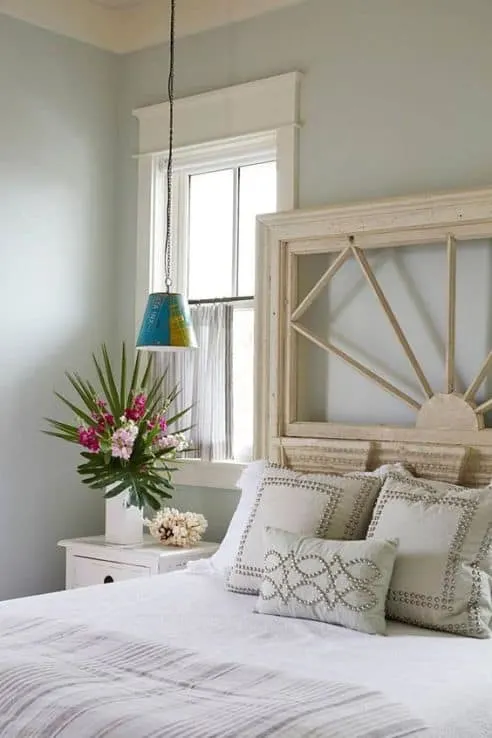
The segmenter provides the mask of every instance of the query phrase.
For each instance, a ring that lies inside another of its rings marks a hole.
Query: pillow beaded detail
[[[294,533],[341,540],[357,540],[365,537],[375,500],[383,482],[382,476],[377,472],[348,474],[343,476],[318,474],[302,474],[283,467],[269,465],[264,469],[263,477],[247,522],[244,528],[236,557],[226,583],[227,588],[233,591],[248,594],[257,594],[262,583],[264,560],[264,529],[269,526],[287,530]]]
[[[491,592],[492,572],[492,490],[488,488],[470,489],[445,483],[407,477],[397,474],[390,474],[385,482],[375,506],[372,520],[368,532],[368,538],[398,538],[399,547],[387,600],[387,615],[391,618],[423,627],[471,637],[483,638],[491,636],[492,602]]]

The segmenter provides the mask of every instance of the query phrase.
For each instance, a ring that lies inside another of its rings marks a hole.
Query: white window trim
[[[237,153],[242,150],[246,164],[249,149],[258,151],[262,147],[276,158],[277,166],[277,212],[295,210],[297,202],[300,91],[301,73],[293,72],[177,100],[175,106],[176,186],[180,187],[180,174],[199,161],[205,165],[207,154],[215,164],[218,153],[225,162],[229,151],[237,166]],[[155,206],[156,188],[162,186],[162,176],[159,172],[159,161],[166,152],[169,115],[169,103],[162,103],[132,111],[139,123],[138,172],[138,205],[136,269],[135,326],[138,331],[149,292],[156,288],[155,260],[153,251],[156,234],[163,232]],[[259,458],[266,454],[269,424],[268,411],[269,342],[268,325],[268,307],[269,277],[264,253],[258,250],[257,259],[255,350],[255,439],[254,457]],[[233,489],[244,464],[233,462],[208,462],[190,459],[175,475],[175,483],[181,485]],[[185,222],[186,214],[179,205],[174,216],[180,225]],[[186,275],[178,268],[175,278],[176,285],[182,288]]]

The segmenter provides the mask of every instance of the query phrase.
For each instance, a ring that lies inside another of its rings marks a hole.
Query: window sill
[[[187,460],[181,464],[179,470],[173,475],[173,484],[177,486],[189,486],[208,487],[222,489],[236,489],[236,483],[240,475],[246,464],[232,461],[216,462],[212,462],[196,460]]]

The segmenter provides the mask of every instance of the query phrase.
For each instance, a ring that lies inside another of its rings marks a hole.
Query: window
[[[271,210],[262,186],[275,197],[276,209],[285,211],[296,207],[298,133],[300,126],[300,72],[280,75],[176,100],[174,228],[178,248],[174,248],[174,286],[200,302],[193,307],[201,345],[209,346],[208,356],[202,352],[203,367],[195,374],[202,387],[183,385],[183,400],[210,407],[206,414],[210,423],[229,422],[229,432],[224,434],[223,448],[210,451],[206,441],[198,450],[199,458],[232,459],[227,461],[196,461],[185,464],[174,479],[178,484],[234,489],[241,463],[231,460],[249,456],[253,421],[255,454],[261,456],[268,454],[269,437],[269,410],[268,253],[263,251],[256,255],[259,267],[254,322],[252,318],[252,302],[241,298],[251,297],[255,269],[254,240],[255,230],[254,213]],[[149,291],[163,290],[164,176],[161,163],[165,160],[169,109],[167,102],[134,110],[139,123],[138,164],[138,223],[135,286],[135,326],[138,331]],[[223,384],[235,387],[235,401],[228,404],[225,412],[213,399]],[[276,171],[276,189],[270,185],[267,170]],[[194,352],[182,352],[180,361],[189,360]],[[253,357],[252,330],[259,351]],[[252,363],[255,376],[261,378],[253,385]],[[207,365],[216,367],[214,371],[207,371]],[[178,361],[175,353],[170,362]]]
[[[236,146],[225,154],[217,150],[212,160],[207,146],[193,152],[193,162],[177,155],[176,178],[176,211],[181,214],[176,224],[178,249],[175,253],[180,286],[188,296],[199,344],[198,351],[159,359],[159,365],[166,361],[169,367],[170,382],[179,384],[182,391],[176,407],[178,411],[191,404],[191,438],[194,457],[207,461],[247,461],[252,459],[254,424],[254,312],[256,215],[276,211],[277,174],[274,149],[255,139]]]

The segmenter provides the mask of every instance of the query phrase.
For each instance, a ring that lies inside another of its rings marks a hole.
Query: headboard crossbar
[[[265,343],[268,347],[270,371],[263,373],[264,395],[269,397],[268,425],[263,432],[265,452],[273,459],[301,470],[342,472],[373,469],[382,464],[401,461],[410,465],[419,476],[475,486],[489,483],[492,477],[492,429],[485,428],[484,414],[492,408],[492,397],[477,403],[476,396],[492,368],[492,351],[488,353],[468,386],[459,388],[455,371],[456,319],[457,242],[492,238],[492,189],[396,199],[268,216],[260,219],[259,232],[263,262],[267,264],[271,291],[259,323],[268,328]],[[366,251],[373,248],[397,248],[401,246],[422,246],[440,242],[446,250],[446,269],[443,276],[446,288],[446,350],[444,372],[444,393],[434,391],[367,257]],[[388,323],[414,374],[421,396],[411,395],[322,335],[318,335],[303,323],[303,316],[348,260],[352,260],[375,297],[384,320]],[[298,417],[297,401],[299,336],[341,361],[415,411],[415,426],[411,428],[377,425],[345,425],[305,421]],[[299,259],[307,254],[333,254],[329,265],[302,299],[298,295]]]

